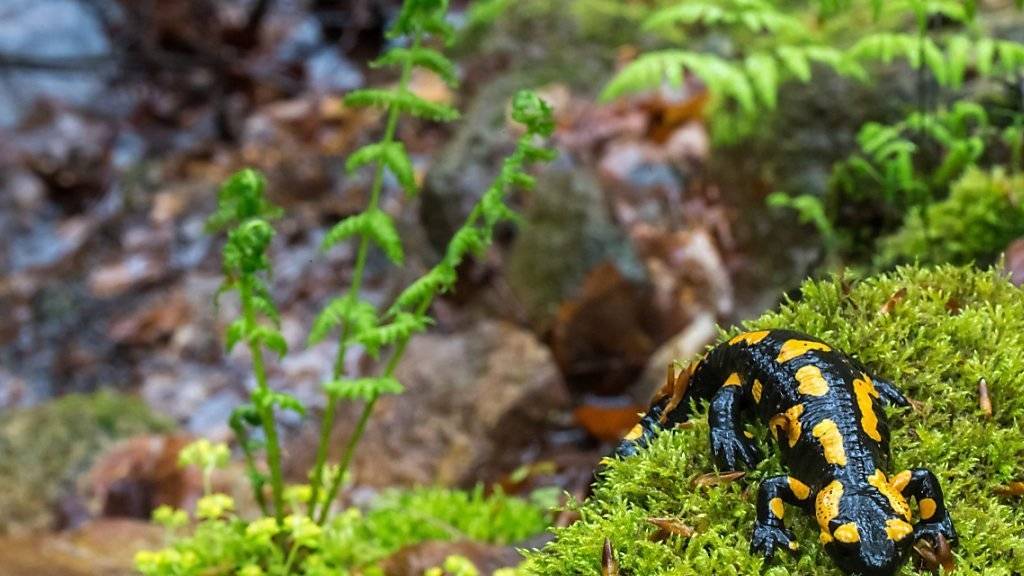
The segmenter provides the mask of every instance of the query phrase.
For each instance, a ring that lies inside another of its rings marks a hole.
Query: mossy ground
[[[154,415],[141,400],[112,393],[102,392],[88,395],[71,394],[39,406],[10,412],[0,416],[0,533],[7,531],[28,531],[49,528],[53,520],[54,505],[62,492],[73,492],[74,480],[84,473],[101,450],[117,440],[135,435],[169,430],[170,423]]]
[[[1024,574],[1024,503],[1021,498],[999,497],[993,489],[1024,474],[1024,294],[995,272],[946,266],[931,269],[905,268],[849,286],[837,279],[806,282],[799,302],[791,302],[747,325],[748,329],[790,327],[818,336],[859,358],[878,373],[895,381],[921,408],[891,414],[893,471],[920,466],[930,468],[939,477],[962,541],[956,549],[958,575],[1010,576]],[[612,540],[624,575],[766,575],[837,576],[841,575],[819,545],[814,520],[794,510],[787,518],[802,547],[799,554],[766,562],[747,553],[754,517],[754,498],[760,479],[782,471],[773,446],[766,451],[773,456],[744,478],[726,486],[694,488],[690,481],[711,470],[705,420],[697,418],[694,427],[660,435],[649,449],[637,457],[611,463],[592,497],[580,507],[581,521],[557,531],[557,539],[542,550],[527,554],[526,573],[549,575],[599,573],[603,539]],[[649,517],[674,517],[698,529],[691,539],[673,536],[662,542],[651,541],[658,529],[645,520]],[[978,380],[986,379],[995,413],[987,420],[979,408]],[[911,562],[899,574],[917,574]],[[763,444],[767,442],[765,430],[754,428]]]

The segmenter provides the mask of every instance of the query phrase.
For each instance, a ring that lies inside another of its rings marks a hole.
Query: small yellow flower
[[[152,517],[154,522],[163,526],[168,529],[175,529],[184,526],[188,521],[188,515],[184,510],[176,509],[170,506],[162,505],[153,511]]]
[[[246,528],[246,534],[247,538],[264,543],[268,543],[279,531],[279,526],[274,518],[260,518],[250,523]]]
[[[285,527],[290,532],[293,539],[297,545],[305,547],[314,548],[318,546],[322,528],[306,515],[293,515],[285,517]]]
[[[216,519],[234,510],[234,502],[232,498],[224,494],[211,494],[200,499],[197,503],[196,513],[199,518],[206,519]]]
[[[240,569],[237,573],[238,576],[264,576],[264,572],[260,566],[252,564],[248,564]]]

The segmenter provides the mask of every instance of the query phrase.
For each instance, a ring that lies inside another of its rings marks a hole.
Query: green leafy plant
[[[645,53],[622,69],[606,86],[602,97],[609,99],[631,92],[656,88],[664,84],[679,86],[687,74],[693,74],[705,84],[713,97],[713,132],[719,141],[734,141],[750,132],[763,114],[777,106],[779,86],[788,79],[810,81],[813,65],[818,63],[855,77],[865,78],[865,72],[856,61],[824,42],[797,10],[764,0],[702,0],[695,2],[679,2],[655,11],[643,24],[646,30],[678,42],[695,43],[694,35],[708,40],[704,49],[673,48]]]
[[[419,192],[411,161],[402,142],[396,139],[398,123],[403,114],[433,121],[452,121],[459,116],[453,107],[424,100],[410,91],[409,82],[415,68],[429,70],[453,86],[457,83],[454,64],[427,44],[430,39],[450,41],[453,33],[445,18],[446,0],[406,0],[388,36],[407,40],[407,45],[390,48],[373,66],[397,68],[399,79],[394,88],[356,90],[345,97],[346,106],[377,107],[385,113],[382,138],[355,151],[346,161],[347,171],[373,170],[373,178],[366,209],[337,223],[323,238],[324,251],[349,240],[358,245],[350,287],[327,305],[311,327],[309,343],[314,344],[337,332],[337,354],[331,379],[322,385],[327,400],[309,485],[285,486],[282,474],[281,450],[275,418],[282,409],[303,415],[306,409],[297,398],[269,388],[264,351],[283,357],[288,351],[267,283],[272,267],[268,253],[275,232],[270,222],[282,213],[266,199],[264,177],[249,169],[236,173],[221,187],[217,212],[209,220],[210,230],[229,229],[223,255],[225,282],[219,294],[235,292],[241,304],[241,316],[228,327],[225,339],[229,351],[241,342],[248,348],[257,384],[249,402],[233,412],[230,422],[244,455],[253,495],[264,517],[246,523],[234,514],[234,501],[225,495],[210,493],[209,470],[223,459],[223,451],[206,443],[190,449],[182,461],[204,468],[207,491],[197,510],[198,523],[193,536],[163,551],[141,554],[137,566],[147,575],[193,574],[213,566],[228,566],[246,576],[295,573],[320,574],[378,559],[374,554],[342,560],[332,555],[341,530],[352,530],[350,510],[332,524],[330,513],[376,403],[383,394],[400,394],[404,389],[393,375],[412,336],[430,326],[428,311],[435,298],[455,286],[457,268],[469,255],[481,255],[491,243],[495,226],[518,217],[505,201],[511,189],[532,187],[533,180],[526,170],[531,163],[550,160],[554,153],[541,144],[554,128],[551,108],[533,92],[518,92],[511,105],[511,118],[523,131],[491,186],[486,190],[435,266],[403,290],[388,308],[381,310],[360,295],[370,249],[378,249],[397,267],[404,263],[405,250],[393,216],[380,207],[386,172],[392,175],[409,198]],[[526,522],[524,513],[535,514],[539,508],[497,495],[485,499],[478,491],[460,506],[458,493],[446,493],[438,498],[453,509],[477,514],[468,520],[450,519],[453,527],[483,520],[491,529],[468,534],[497,540],[530,535],[514,527],[528,525],[532,533],[539,529],[536,521]],[[364,404],[358,422],[337,464],[328,463],[328,446],[339,402],[356,401]],[[350,347],[359,345],[375,358],[388,358],[377,376],[346,375],[344,359]],[[411,515],[426,508],[425,492],[410,496],[415,500],[383,517],[405,515],[404,524],[412,524]],[[462,533],[458,528],[442,534],[418,524],[419,531],[405,538],[402,543],[421,537],[441,538]],[[176,527],[181,515],[162,512],[161,518],[174,518]],[[399,521],[393,520],[389,533],[394,537]],[[485,514],[491,503],[503,508]]]
[[[988,173],[972,168],[954,185],[948,198],[910,212],[903,225],[897,232],[881,241],[878,262],[882,267],[906,262],[937,263],[948,262],[959,264],[971,263],[990,264],[1015,239],[1024,235],[1024,176],[1010,177],[1000,168]]]
[[[517,542],[544,531],[551,518],[547,509],[529,501],[507,496],[499,491],[486,496],[480,487],[470,491],[425,488],[384,493],[366,512],[351,508],[332,517],[322,527],[304,514],[304,503],[298,500],[289,505],[285,521],[279,525],[271,516],[248,521],[237,516],[232,499],[222,494],[211,494],[201,499],[195,517],[198,523],[190,536],[182,533],[190,518],[185,511],[162,506],[154,512],[154,521],[163,526],[173,543],[163,550],[140,553],[136,560],[137,568],[147,576],[181,576],[187,574],[226,573],[253,576],[300,573],[314,575],[382,574],[377,564],[400,549],[427,541],[471,540],[499,545]],[[454,560],[448,569],[466,566]],[[290,543],[286,552],[278,543],[282,541]]]
[[[876,29],[860,37],[844,53],[864,67],[901,60],[918,73],[918,106],[903,119],[891,124],[868,122],[860,129],[857,139],[859,151],[834,166],[828,193],[824,199],[805,194],[788,201],[774,196],[772,205],[796,209],[803,219],[810,219],[822,235],[829,262],[838,262],[840,253],[856,261],[871,257],[877,239],[897,230],[911,214],[947,197],[951,185],[968,170],[990,159],[1009,155],[1011,166],[1019,165],[1022,117],[1020,111],[1001,111],[1003,118],[993,118],[989,109],[972,100],[959,100],[935,108],[931,103],[939,99],[937,91],[961,89],[968,72],[975,77],[1015,78],[1024,63],[1024,47],[1018,43],[991,38],[974,19],[974,4],[939,0],[907,0],[894,2],[872,2]],[[906,16],[914,21],[916,33],[886,29],[888,22],[900,27]],[[933,31],[933,22],[943,21],[942,29]],[[823,225],[822,213],[829,224]]]

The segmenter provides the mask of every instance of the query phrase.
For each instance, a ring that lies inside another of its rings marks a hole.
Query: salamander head
[[[821,537],[825,550],[843,571],[853,576],[890,576],[896,573],[905,560],[913,542],[913,528],[904,516],[895,510],[885,497],[879,497],[880,493],[869,488],[864,492],[843,494],[841,489],[832,491],[832,497],[838,491],[837,506],[831,501],[828,493],[824,499],[819,492],[816,504],[816,512],[821,530]]]

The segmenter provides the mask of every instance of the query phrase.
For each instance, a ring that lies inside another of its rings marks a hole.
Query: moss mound
[[[902,228],[882,242],[879,263],[884,266],[915,261],[931,264],[940,263],[966,264],[974,262],[982,264],[991,264],[1010,242],[1024,234],[1024,176],[1008,176],[1002,169],[988,172],[974,169],[968,172],[952,186],[949,198],[908,214]]]
[[[939,477],[962,541],[956,550],[958,575],[1016,575],[1024,573],[1024,508],[1020,498],[998,497],[993,488],[1024,476],[1024,353],[1024,294],[996,272],[945,266],[927,269],[908,267],[849,286],[837,279],[805,283],[800,301],[791,302],[751,323],[746,328],[790,327],[812,333],[859,357],[880,374],[890,378],[921,405],[920,410],[892,414],[894,471],[917,466],[929,467]],[[557,532],[557,539],[541,550],[528,553],[527,573],[548,575],[598,573],[603,539],[611,538],[624,574],[733,575],[842,575],[820,547],[813,519],[796,511],[786,518],[802,546],[800,554],[766,563],[748,553],[757,484],[782,470],[777,457],[771,457],[743,480],[724,486],[693,488],[692,479],[712,470],[705,420],[697,418],[694,428],[661,435],[643,455],[612,463],[591,499],[579,507],[582,520]],[[652,541],[658,529],[646,520],[650,517],[675,517],[698,530],[691,539],[673,536],[661,542]],[[995,415],[986,420],[979,407],[978,379],[987,380]],[[909,562],[899,574],[918,574]],[[767,445],[766,430],[757,428],[762,445]]]
[[[45,404],[4,414],[0,422],[0,533],[46,529],[53,523],[53,507],[62,494],[73,492],[75,479],[87,470],[98,453],[117,440],[139,434],[168,430],[170,424],[155,416],[141,400],[112,393],[98,393],[89,395],[68,395]]]

